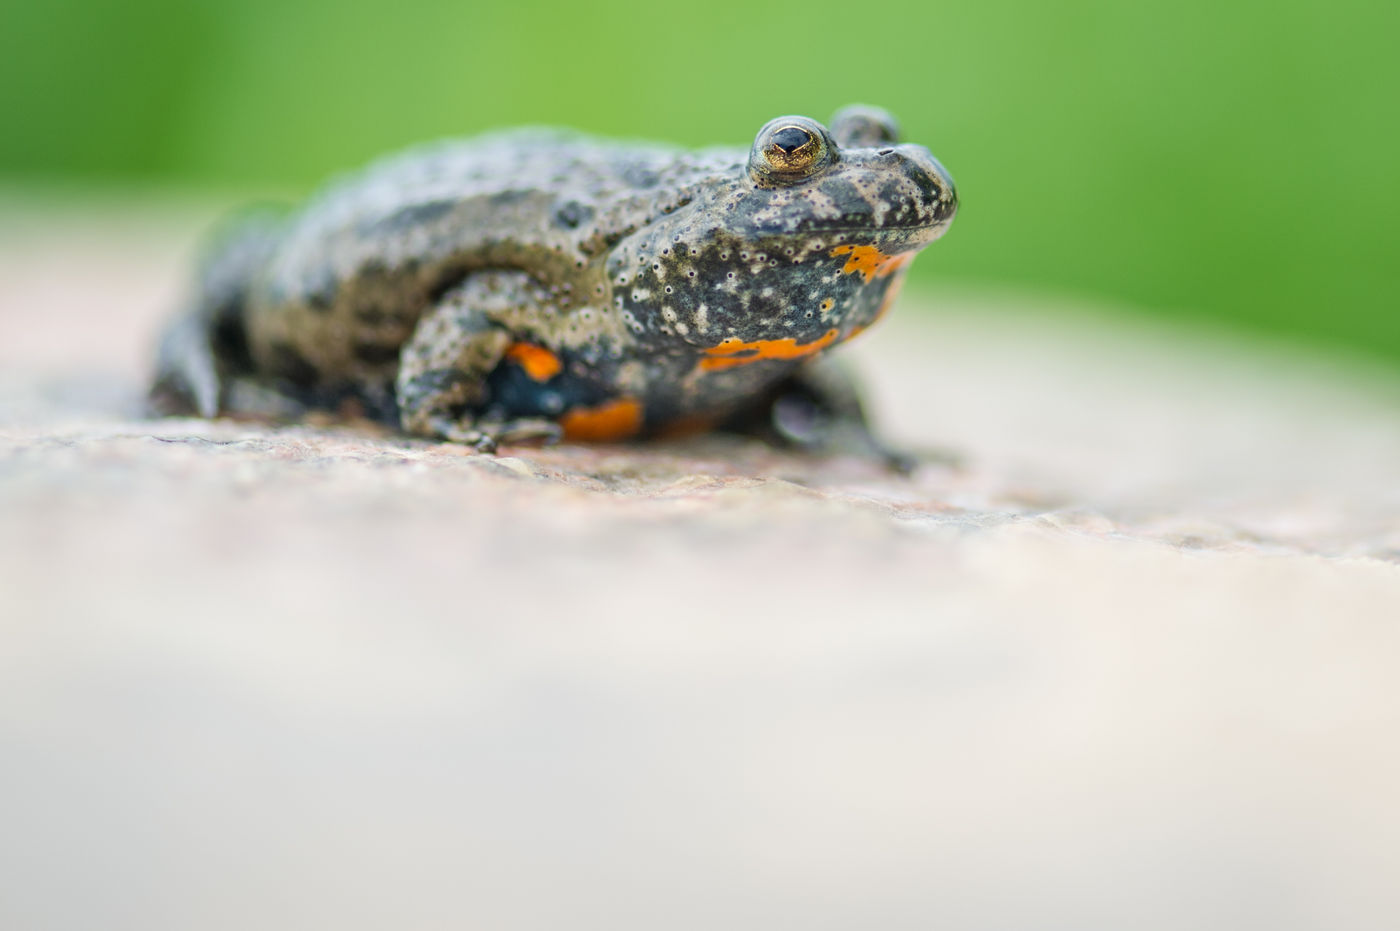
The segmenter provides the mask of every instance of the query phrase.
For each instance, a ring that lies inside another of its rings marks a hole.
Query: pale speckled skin
[[[555,423],[624,399],[639,413],[616,434],[663,432],[676,425],[766,415],[785,385],[797,385],[819,410],[859,419],[858,406],[823,377],[802,380],[820,354],[874,322],[894,294],[910,256],[942,234],[956,213],[953,182],[924,147],[896,144],[893,120],[875,108],[847,108],[826,128],[796,116],[765,125],[750,152],[724,149],[690,152],[660,146],[610,143],[560,131],[526,130],[428,146],[385,160],[328,188],[298,213],[231,236],[206,264],[196,305],[167,333],[154,395],[166,409],[192,409],[207,415],[239,406],[239,382],[266,386],[302,404],[331,407],[353,398],[369,412],[414,432],[490,445],[495,438],[557,435]],[[816,164],[794,175],[774,172],[771,161],[776,130],[795,126],[807,132],[821,152]],[[549,351],[559,371],[529,373],[505,353],[520,342]]]

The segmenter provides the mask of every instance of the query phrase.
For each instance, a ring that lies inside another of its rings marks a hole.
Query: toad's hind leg
[[[228,379],[247,372],[251,367],[244,324],[245,297],[251,280],[279,242],[280,219],[268,211],[243,215],[224,232],[215,236],[212,247],[202,261],[191,305],[166,328],[159,343],[155,376],[149,395],[150,404],[161,414],[195,413],[213,418],[223,409]]]
[[[470,444],[484,451],[493,451],[498,442],[530,440],[557,441],[562,434],[558,423],[540,418],[512,418],[490,411],[487,378],[501,362],[513,340],[510,332],[495,321],[521,307],[536,306],[543,296],[532,279],[520,272],[478,272],[440,298],[437,304],[419,320],[412,336],[402,349],[395,389],[402,428],[409,433]]]
[[[168,414],[196,413],[211,418],[222,411],[229,379],[248,372],[251,367],[244,324],[244,306],[249,284],[279,243],[281,220],[271,210],[243,214],[215,236],[200,265],[190,306],[162,332],[155,362],[155,376],[148,398],[157,412]]]

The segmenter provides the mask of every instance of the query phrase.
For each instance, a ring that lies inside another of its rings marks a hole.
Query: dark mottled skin
[[[657,146],[615,144],[557,131],[518,131],[415,149],[333,185],[290,218],[253,221],[225,239],[205,264],[197,301],[166,335],[153,396],[165,410],[213,414],[257,405],[247,398],[276,396],[304,406],[338,406],[348,399],[414,433],[492,446],[495,440],[566,435],[604,439],[720,424],[769,423],[790,439],[820,447],[830,425],[848,420],[865,436],[857,402],[817,362],[826,350],[871,325],[892,299],[911,256],[943,233],[957,211],[954,184],[926,148],[898,144],[894,122],[880,110],[860,107],[838,113],[831,131],[804,117],[784,117],[763,127],[751,150],[684,151]]]

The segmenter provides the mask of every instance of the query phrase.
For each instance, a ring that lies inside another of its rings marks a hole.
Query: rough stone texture
[[[987,295],[909,295],[898,318],[854,349],[888,431],[915,447],[953,449],[963,461],[895,479],[857,461],[815,462],[724,437],[645,447],[511,448],[495,459],[342,424],[293,426],[145,419],[132,414],[153,331],[176,296],[200,213],[117,209],[35,214],[12,204],[0,222],[0,842],[0,927],[999,928],[1390,928],[1400,905],[1400,750],[1400,566],[1400,381],[1357,363],[1158,328]]]

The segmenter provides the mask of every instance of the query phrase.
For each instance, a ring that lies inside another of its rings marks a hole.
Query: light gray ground
[[[132,414],[155,328],[174,303],[202,214],[112,207],[38,213],[10,204],[0,223],[0,928],[1392,928],[1400,911],[1400,484],[1400,380],[1357,364],[990,294],[910,293],[893,320],[853,349],[887,431],[911,446],[956,450],[962,466],[929,465],[905,481],[852,461],[811,462],[724,438],[650,447],[511,449],[496,459],[355,428],[143,420]]]

